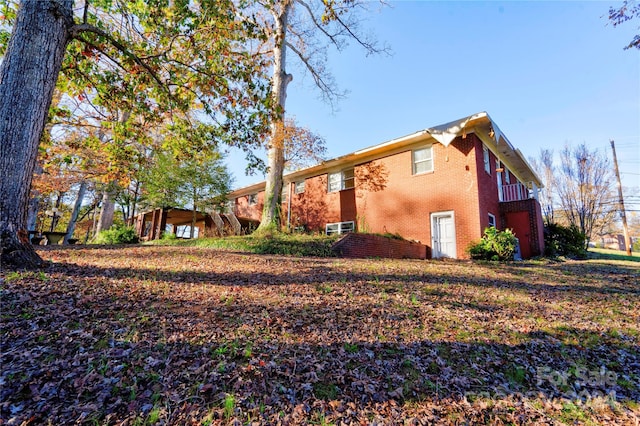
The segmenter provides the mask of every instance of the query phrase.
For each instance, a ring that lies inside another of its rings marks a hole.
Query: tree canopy
[[[613,219],[614,213],[612,182],[613,178],[610,163],[605,154],[596,150],[591,150],[584,144],[575,147],[567,146],[560,152],[559,165],[554,164],[552,150],[543,150],[540,157],[541,169],[545,178],[546,194],[541,200],[542,206],[547,224],[557,222],[574,226],[589,240],[594,232],[598,231]]]
[[[265,188],[264,206],[259,231],[280,230],[280,209],[281,195],[285,165],[285,120],[287,87],[294,77],[288,70],[292,64],[296,64],[311,76],[323,99],[332,104],[345,95],[337,87],[327,65],[327,55],[330,47],[342,51],[350,41],[354,41],[364,48],[367,53],[375,53],[384,51],[369,37],[363,35],[360,29],[361,19],[360,11],[366,8],[367,3],[357,0],[308,1],[302,0],[284,0],[276,2],[264,2],[256,1],[249,19],[259,27],[264,29],[265,38],[263,43],[256,46],[257,51],[269,58],[273,67],[270,83],[274,112],[272,116],[270,132],[266,143],[268,151],[268,165]]]
[[[26,208],[39,144],[56,82],[62,94],[55,117],[65,119],[68,125],[85,128],[86,144],[102,158],[111,156],[119,161],[112,162],[105,179],[121,177],[121,172],[128,169],[126,159],[139,153],[131,144],[148,142],[147,131],[160,123],[169,123],[172,129],[193,134],[192,142],[202,147],[215,148],[221,142],[248,149],[259,145],[271,111],[270,87],[264,75],[268,61],[248,48],[254,43],[265,38],[262,28],[244,18],[238,10],[239,5],[230,0],[140,0],[136,1],[114,0],[87,1],[74,7],[72,0],[25,1],[3,3],[0,54],[4,55],[0,68],[0,96],[3,100],[0,116],[0,191],[5,195],[0,202],[0,233],[3,263],[19,267],[36,265],[40,260],[25,240]],[[33,123],[33,127],[24,127],[21,123]]]
[[[629,1],[625,0],[621,7],[610,7],[609,12],[609,20],[613,23],[614,27],[626,22],[635,18],[640,18],[640,4],[633,0]],[[629,49],[633,48],[640,49],[640,34],[636,34],[626,47],[624,49]],[[637,28],[640,33],[640,26]]]

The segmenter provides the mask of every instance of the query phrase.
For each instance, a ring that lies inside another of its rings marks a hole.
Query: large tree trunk
[[[69,31],[73,24],[72,0],[23,0],[20,4],[16,21],[0,71],[0,195],[0,262],[4,268],[33,268],[41,265],[42,261],[29,242],[26,227],[28,200],[40,140],[45,124],[54,89],[70,35]]]
[[[115,197],[112,189],[109,187],[103,191],[102,201],[102,205],[98,222],[96,230],[96,235],[100,232],[110,229],[113,224],[114,219],[115,207]]]
[[[263,212],[261,222],[258,231],[273,230],[281,230],[280,217],[281,211],[280,206],[283,181],[284,163],[284,122],[287,85],[292,81],[292,76],[285,71],[286,61],[286,37],[288,21],[288,16],[293,7],[293,1],[286,0],[282,2],[280,11],[274,11],[275,17],[275,28],[274,65],[272,80],[274,103],[278,108],[271,129],[268,153],[268,169],[266,181]]]

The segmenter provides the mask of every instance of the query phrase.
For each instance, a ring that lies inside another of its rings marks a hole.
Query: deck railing
[[[538,199],[538,189],[534,183],[529,186],[519,182],[515,184],[502,185],[502,192],[500,195],[500,201],[503,202],[519,201],[528,199],[533,198]]]

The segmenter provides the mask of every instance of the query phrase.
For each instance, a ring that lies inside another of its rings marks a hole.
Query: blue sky
[[[609,139],[615,139],[624,186],[640,187],[640,53],[636,50],[622,50],[638,29],[639,21],[632,21],[615,28],[607,20],[609,6],[621,3],[602,1],[454,2],[408,1],[391,3],[379,11],[368,14],[365,26],[393,51],[391,56],[368,56],[354,44],[341,53],[331,52],[328,65],[340,89],[349,90],[348,97],[338,103],[336,111],[322,101],[310,78],[291,63],[287,70],[295,76],[288,89],[287,114],[296,116],[297,122],[325,138],[330,158],[486,110],[513,144],[528,157],[537,157],[542,147],[561,150],[566,143],[575,145],[583,143],[611,154]],[[245,176],[243,155],[232,154],[228,161],[238,188],[264,179],[261,175]]]

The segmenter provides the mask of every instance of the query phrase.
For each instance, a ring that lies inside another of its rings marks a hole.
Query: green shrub
[[[135,231],[133,227],[120,226],[116,226],[108,230],[102,231],[94,238],[94,243],[99,244],[131,244],[138,243],[138,238]]]
[[[498,230],[494,227],[489,227],[484,230],[482,239],[468,248],[468,252],[472,259],[499,260],[512,260],[516,251],[517,241],[516,237],[510,229],[503,231]]]
[[[574,224],[568,227],[553,223],[548,223],[544,229],[545,251],[545,255],[551,257],[564,256],[582,259],[586,258],[587,252],[585,246],[586,237]]]
[[[170,241],[177,240],[178,238],[176,235],[170,232],[164,232],[162,235],[161,240],[166,241]]]

